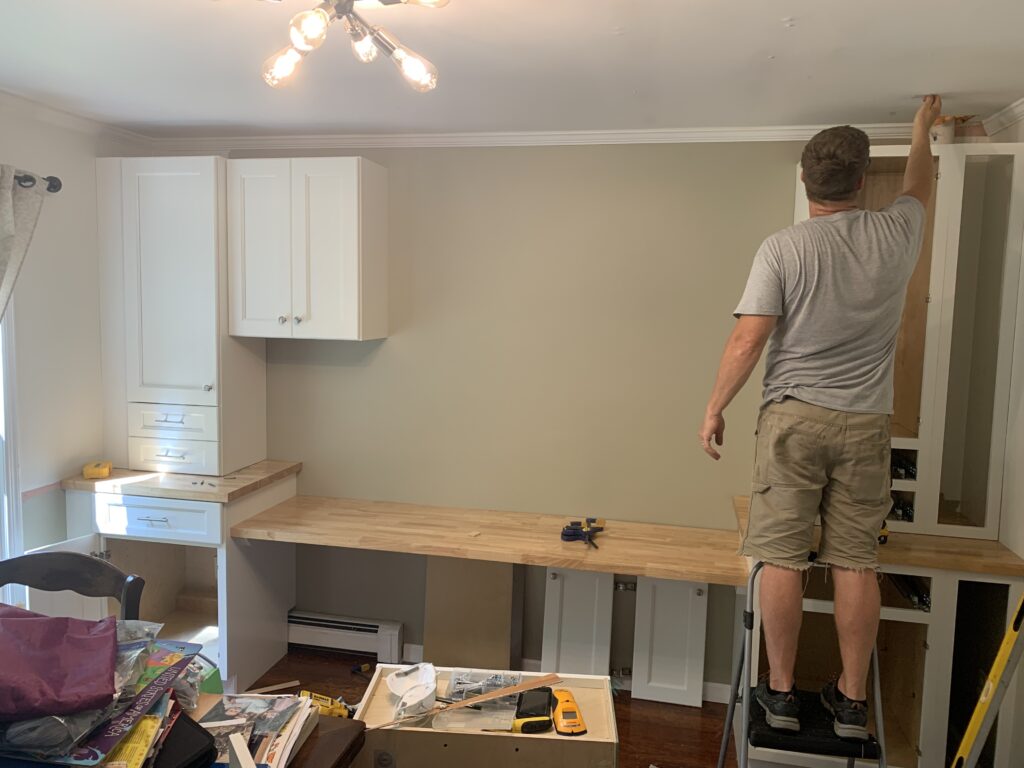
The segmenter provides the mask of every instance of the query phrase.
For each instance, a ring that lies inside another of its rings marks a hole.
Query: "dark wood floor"
[[[631,699],[628,692],[616,693],[615,707],[620,741],[619,768],[708,768],[716,764],[726,707],[719,704],[707,704],[701,709]],[[357,704],[368,686],[369,675],[352,672],[353,666],[368,659],[346,654],[292,647],[287,655],[254,684],[254,688],[298,680],[303,687],[335,697],[340,696],[351,704]],[[729,768],[736,768],[734,750],[730,747]]]

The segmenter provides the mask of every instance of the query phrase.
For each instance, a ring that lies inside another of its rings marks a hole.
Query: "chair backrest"
[[[144,580],[138,576],[126,574],[107,561],[81,553],[65,552],[45,552],[24,555],[0,562],[0,587],[9,584],[21,584],[30,588],[48,591],[69,590],[88,597],[112,597],[120,601],[120,619],[138,619]]]

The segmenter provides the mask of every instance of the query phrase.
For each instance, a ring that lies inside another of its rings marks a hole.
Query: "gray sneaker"
[[[848,698],[839,691],[837,682],[828,682],[821,692],[821,699],[823,706],[834,716],[834,731],[838,737],[864,741],[868,739],[867,722],[867,702],[855,700]]]
[[[800,732],[799,711],[799,702],[795,694],[795,688],[788,692],[777,692],[769,690],[768,681],[764,680],[759,683],[755,691],[755,699],[765,712],[766,722],[771,728],[795,732]]]

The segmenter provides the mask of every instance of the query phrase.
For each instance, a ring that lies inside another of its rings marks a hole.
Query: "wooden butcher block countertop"
[[[231,527],[232,537],[523,564],[729,585],[745,584],[748,572],[744,558],[737,555],[737,533],[733,530],[718,530],[607,520],[607,530],[596,537],[597,550],[581,542],[562,542],[559,533],[570,518],[551,515],[425,506],[411,504],[306,496],[297,496]]]
[[[226,503],[231,502],[284,478],[298,473],[302,467],[302,462],[264,460],[222,477],[211,477],[186,474],[165,473],[114,469],[110,477],[98,480],[87,480],[80,475],[63,480],[60,486],[66,490],[77,490],[81,491]]]

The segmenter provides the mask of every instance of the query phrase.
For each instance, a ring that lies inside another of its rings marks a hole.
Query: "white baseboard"
[[[530,672],[541,672],[541,659],[533,659],[523,658],[521,661],[521,671]]]
[[[403,661],[407,663],[418,663],[423,661],[423,644],[417,644],[403,643]]]
[[[727,684],[709,682],[705,681],[703,685],[703,701],[715,703],[728,703],[731,692],[731,686]]]

